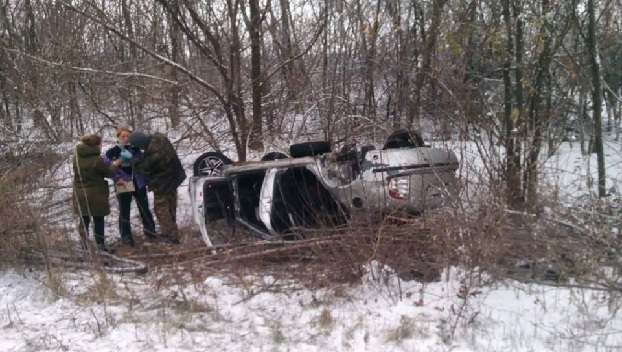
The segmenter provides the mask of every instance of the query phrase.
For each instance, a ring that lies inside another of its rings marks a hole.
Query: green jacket
[[[145,151],[143,160],[138,162],[136,166],[138,170],[147,176],[149,189],[158,194],[170,194],[176,191],[186,178],[186,173],[176,152],[170,140],[164,135],[156,132],[148,137],[148,143]]]
[[[109,198],[109,185],[105,177],[112,178],[117,168],[116,166],[107,166],[100,155],[100,150],[95,147],[91,147],[83,144],[79,144],[73,157],[73,163],[74,181],[73,185],[74,191],[74,212],[82,216],[105,216],[110,213]]]

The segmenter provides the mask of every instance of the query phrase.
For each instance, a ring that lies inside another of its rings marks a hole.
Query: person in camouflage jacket
[[[112,162],[110,166],[106,165],[101,156],[102,138],[97,135],[89,135],[81,138],[81,143],[77,145],[73,158],[73,171],[74,175],[73,188],[74,192],[73,203],[74,212],[79,216],[78,230],[83,248],[88,249],[88,238],[89,226],[92,218],[94,226],[95,240],[100,251],[107,251],[104,234],[104,217],[110,213],[109,198],[109,184],[105,178],[112,178],[120,164],[122,160]]]
[[[147,135],[139,131],[135,131],[131,133],[129,141],[131,145],[139,148],[144,151],[143,160],[134,160],[137,170],[145,174],[148,180],[148,189],[153,192],[154,198],[154,212],[159,223],[162,237],[174,243],[180,243],[180,237],[176,220],[177,198],[177,189],[183,182],[186,178],[186,173],[176,152],[171,142],[165,135],[158,133]]]

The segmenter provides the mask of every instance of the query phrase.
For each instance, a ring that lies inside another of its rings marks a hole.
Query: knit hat
[[[140,149],[146,149],[148,145],[148,138],[143,132],[137,131],[135,131],[130,134],[129,141],[130,144]]]

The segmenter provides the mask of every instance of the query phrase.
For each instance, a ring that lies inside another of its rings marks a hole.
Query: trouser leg
[[[169,215],[171,219],[171,230],[170,235],[172,239],[178,242],[180,241],[180,236],[178,227],[176,222],[177,202],[177,191],[171,194],[167,198]]]
[[[177,196],[176,192],[168,194],[154,194],[154,210],[164,236],[168,237],[175,242],[179,241],[179,233],[176,222],[176,210]]]
[[[79,220],[78,229],[78,231],[80,238],[82,249],[87,250],[88,248],[88,237],[90,221],[90,217],[86,216],[81,216]]]
[[[104,217],[102,216],[94,216],[93,218],[94,228],[95,238],[98,248],[98,249],[102,249],[105,250],[106,248],[105,244],[104,229]]]
[[[138,189],[133,193],[136,200],[137,205],[142,222],[144,235],[149,238],[152,238],[156,236],[155,226],[155,222],[152,214],[149,208],[148,197],[146,188]]]
[[[130,244],[134,243],[131,231],[131,218],[130,220],[132,194],[128,192],[129,193],[120,193],[117,197],[119,205],[119,229],[122,243],[126,244]]]
[[[176,221],[177,201],[177,193],[175,192],[169,196],[167,200],[169,203],[169,209],[171,218],[175,228],[175,231],[178,232]]]

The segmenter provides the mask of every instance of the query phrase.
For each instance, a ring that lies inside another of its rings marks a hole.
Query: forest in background
[[[492,161],[491,177],[503,182],[508,203],[515,207],[537,201],[538,167],[562,140],[578,135],[582,151],[598,153],[600,197],[606,195],[603,133],[610,133],[617,141],[622,110],[622,0],[597,1],[593,0],[504,0],[500,1],[450,0],[303,1],[239,0],[211,1],[181,0],[4,0],[0,6],[0,142],[4,148],[26,137],[51,144],[72,140],[83,133],[109,131],[122,124],[149,130],[156,120],[164,130],[177,129],[190,143],[212,149],[232,148],[240,161],[246,160],[250,151],[263,151],[266,143],[311,138],[329,140],[336,146],[359,141],[379,141],[396,128],[419,129],[432,138],[477,139],[483,150],[505,147]]]

